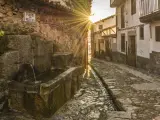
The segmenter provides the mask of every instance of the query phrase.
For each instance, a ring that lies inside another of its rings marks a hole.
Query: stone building
[[[86,46],[85,42],[87,32],[81,33],[82,29],[88,24],[86,23],[78,28],[76,28],[77,24],[80,24],[76,20],[80,18],[83,20],[88,18],[85,16],[79,16],[74,12],[78,10],[77,9],[72,2],[68,0],[64,1],[60,0],[0,0],[0,30],[4,31],[4,36],[0,38],[0,110],[3,110],[4,107],[7,106],[7,98],[6,96],[8,92],[7,83],[12,80],[14,76],[18,71],[23,64],[31,64],[41,73],[51,69],[52,63],[52,57],[54,53],[58,52],[67,53],[71,53],[73,56],[71,60],[69,65],[73,66],[76,65],[83,65],[86,57]],[[88,5],[91,4],[89,0]]]
[[[159,27],[160,23],[159,14],[160,8],[159,10],[160,1],[158,0],[111,0],[110,2],[110,6],[116,8],[117,24],[117,51],[118,49],[117,57],[117,61],[123,63],[133,66],[146,69],[159,74],[160,72],[159,62],[160,60],[160,46],[159,48],[160,40],[159,36],[160,32]]]
[[[112,59],[112,57],[117,50],[117,46],[116,42],[117,44],[116,37],[116,17],[117,16],[113,15],[109,17],[101,20],[93,24],[92,33],[92,48],[93,56],[98,57],[104,58],[106,57],[110,57],[108,58]]]

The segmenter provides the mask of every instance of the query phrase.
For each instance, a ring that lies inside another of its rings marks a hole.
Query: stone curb
[[[104,80],[101,74],[99,73],[97,68],[92,64],[90,64],[90,65],[94,71],[100,79],[103,84],[104,85],[106,89],[109,93],[113,101],[116,106],[118,111],[110,112],[107,113],[107,114],[109,118],[108,120],[131,120],[132,116],[133,116],[132,113],[134,113],[134,109],[134,108],[136,108],[131,105],[131,101],[128,99],[120,98],[120,94],[122,94],[122,90],[120,89],[115,89],[113,84],[114,84],[115,79],[112,79]]]

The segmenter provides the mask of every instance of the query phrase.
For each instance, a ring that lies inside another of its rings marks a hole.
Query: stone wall
[[[150,60],[147,58],[142,57],[138,56],[137,57],[137,65],[135,65],[139,68],[142,68],[148,70],[149,70],[149,64]]]
[[[72,53],[74,58],[78,58],[77,60],[82,60],[82,58],[85,58],[85,37],[82,37],[79,30],[75,29],[75,25],[71,14],[66,10],[59,10],[59,8],[54,7],[46,5],[39,5],[35,3],[30,0],[0,0],[0,30],[3,30],[5,32],[5,36],[0,38],[0,53],[0,87],[5,89],[0,89],[0,93],[4,94],[7,89],[7,81],[11,80],[14,75],[18,70],[22,64],[27,63],[33,64],[38,70],[38,71],[43,72],[51,68],[51,57],[53,53],[58,52],[68,52]],[[36,18],[34,22],[27,22],[23,21],[25,12],[35,14]],[[82,65],[83,61],[79,62],[74,62]],[[3,106],[1,103],[0,101],[0,105]],[[0,107],[0,111],[1,109],[3,107]],[[1,83],[2,80],[2,85]]]
[[[126,55],[118,52],[112,52],[112,61],[120,63],[126,64]]]
[[[141,68],[151,73],[160,74],[160,53],[158,52],[154,52],[154,51],[150,54],[150,58],[146,58],[138,56],[137,55],[136,66],[137,68]],[[126,56],[123,54],[116,52],[112,52],[112,61],[120,63],[127,64],[126,60]]]
[[[39,73],[44,72],[51,69],[51,59],[53,52],[53,43],[50,41],[48,41],[44,40],[37,36],[23,35],[6,35],[4,41],[5,39],[5,45],[6,45],[2,51],[3,51],[3,54],[0,55],[0,106],[0,111],[3,109],[5,104],[7,104],[7,98],[5,96],[5,99],[6,101],[2,101],[4,100],[4,96],[1,96],[8,92],[7,86],[8,82],[12,80],[18,71],[22,64],[32,64],[36,69]],[[0,44],[0,47],[4,45],[2,44]]]
[[[160,53],[159,52],[155,52],[153,51],[150,55],[150,62],[149,67],[151,72],[158,74],[160,74]]]
[[[22,88],[24,87],[19,85],[15,81],[10,83],[9,86],[10,107],[13,109],[26,112],[26,111],[35,117],[35,119],[40,120],[38,119],[42,118],[41,116],[49,117],[51,116],[61,107],[69,100],[74,96],[77,91],[78,89],[79,91],[81,81],[83,80],[82,76],[83,72],[83,68],[81,67],[71,67],[64,72],[59,75],[55,78],[53,78],[47,82],[41,84],[37,86],[35,84],[31,86],[31,85],[25,86],[23,90]],[[31,90],[34,92],[32,93],[26,92],[28,91],[26,90]]]
[[[36,69],[40,72],[44,72],[50,69],[51,67],[51,59],[53,52],[53,44],[51,41],[47,41],[35,36],[31,38],[31,36],[29,35],[9,35],[7,36],[6,37],[7,47],[9,50],[10,51],[6,51],[3,55],[0,56],[1,60],[0,61],[2,65],[1,70],[2,68],[1,76],[2,74],[3,78],[10,79],[12,79],[14,72],[15,74],[22,64],[31,64],[36,67]],[[0,46],[4,46],[2,45],[0,45]]]
[[[39,6],[31,2],[27,2],[28,0],[19,3],[14,0],[0,0],[0,29],[4,30],[5,34],[14,35],[21,34],[19,35],[34,34],[38,35],[47,40],[54,41],[56,50],[57,52],[59,51],[72,52],[76,54],[78,57],[78,52],[82,52],[84,53],[86,51],[81,50],[81,47],[84,46],[84,42],[77,30],[75,30],[75,28],[72,22],[76,22],[74,21],[70,21],[73,20],[72,16],[69,16],[67,11],[65,12],[61,12],[61,11],[51,7],[43,6]],[[34,13],[36,16],[36,21],[34,22],[24,22],[23,20],[24,16],[24,12]],[[75,48],[75,45],[80,46]],[[79,50],[74,50],[77,48]],[[51,12],[49,11],[53,11],[53,13]],[[75,53],[75,51],[79,51],[77,52]],[[22,0],[17,0],[20,1]]]

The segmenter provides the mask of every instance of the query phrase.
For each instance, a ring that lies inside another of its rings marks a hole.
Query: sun
[[[89,16],[89,20],[93,23],[94,23],[100,20],[101,16],[93,14],[94,15]]]
[[[89,15],[89,19],[92,23],[96,22],[96,19],[94,15],[90,16]]]
[[[94,16],[89,16],[89,20],[92,22],[94,22]]]

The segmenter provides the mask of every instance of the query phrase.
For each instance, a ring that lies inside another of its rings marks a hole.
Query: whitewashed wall
[[[136,14],[132,15],[131,14],[131,0],[126,0],[125,5],[125,28],[123,29],[121,29],[121,7],[122,5],[117,8],[117,27],[119,30],[117,32],[117,39],[118,51],[124,54],[126,53],[121,52],[121,34],[123,33],[125,34],[125,38],[127,42],[128,40],[128,31],[136,30],[136,35],[137,51],[137,55],[145,58],[149,58],[150,54],[149,56],[150,50],[150,25],[148,24],[144,24],[140,22],[139,17],[140,17],[139,14],[139,0],[137,0],[136,10]],[[144,25],[144,40],[140,40],[139,30],[139,26],[141,25]]]
[[[103,25],[103,29],[111,27],[115,25],[116,25],[116,16],[113,16],[109,17],[109,18],[95,23],[94,26],[94,32],[98,32],[99,30],[99,25]]]
[[[105,40],[108,40],[106,38],[102,37],[102,32],[99,32],[102,30],[99,29],[99,25],[103,25],[103,29],[106,29],[112,27],[116,25],[116,16],[112,16],[106,19],[104,19],[100,21],[95,23],[94,26],[93,30],[94,34],[94,44],[96,44],[95,47],[96,45],[96,50],[98,53],[99,49],[99,41],[100,39],[104,39],[104,43],[100,43],[100,50],[104,51],[105,52],[106,51],[105,46]],[[110,34],[115,34],[113,31],[117,32],[116,31],[116,27],[112,28],[114,30],[110,32],[112,33]],[[116,51],[117,47],[116,49],[117,46],[115,44],[116,44],[115,42],[113,47],[114,51]],[[116,40],[114,40],[115,41],[116,43]]]

